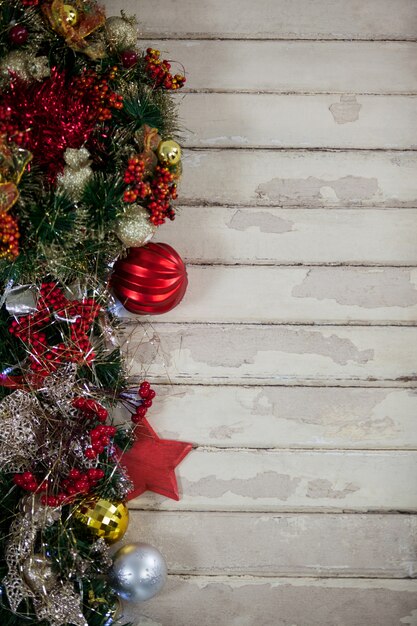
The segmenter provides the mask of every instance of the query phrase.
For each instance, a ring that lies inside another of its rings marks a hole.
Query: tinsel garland
[[[126,502],[148,489],[178,499],[175,468],[191,449],[191,444],[160,439],[146,418],[156,393],[147,381],[130,381],[118,340],[117,293],[129,310],[141,313],[162,313],[179,304],[188,282],[185,267],[175,250],[163,244],[148,244],[158,227],[176,216],[174,203],[181,174],[181,149],[177,142],[176,111],[170,92],[184,86],[185,76],[153,49],[142,52],[137,48],[137,23],[125,14],[108,18],[95,0],[0,0],[0,545],[0,623],[4,626],[47,624],[54,626],[109,626],[121,621],[121,598],[142,601],[154,595],[163,585],[167,570],[159,551],[144,544],[130,544],[111,557],[108,546],[123,537],[130,519]]]

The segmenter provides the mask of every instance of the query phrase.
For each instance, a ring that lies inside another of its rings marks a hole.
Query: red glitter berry
[[[10,42],[14,45],[18,46],[23,45],[27,41],[29,36],[29,32],[27,28],[21,24],[17,24],[9,30],[9,36]]]

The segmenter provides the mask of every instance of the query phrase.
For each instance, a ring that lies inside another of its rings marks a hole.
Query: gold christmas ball
[[[120,240],[128,247],[141,247],[150,241],[158,228],[149,221],[149,214],[147,210],[137,205],[131,205],[119,219],[116,228],[116,233]]]
[[[64,21],[67,25],[72,27],[76,25],[78,21],[78,13],[77,9],[73,6],[69,4],[64,4],[62,8],[62,11],[64,15]]]
[[[107,18],[105,26],[106,37],[108,44],[115,50],[122,51],[135,48],[137,43],[138,35],[136,23],[123,17],[113,16]]]
[[[158,159],[162,164],[170,166],[174,166],[178,164],[181,159],[181,147],[176,141],[172,140],[164,140],[159,143],[157,150]]]
[[[114,502],[101,498],[88,498],[83,502],[74,510],[73,515],[78,524],[86,530],[93,536],[97,538],[104,538],[107,543],[114,543],[122,539],[127,529],[129,521],[129,514],[127,506],[122,502]]]
[[[51,561],[48,558],[41,554],[33,554],[25,560],[22,566],[22,575],[25,582],[32,591],[36,593],[42,593],[45,595],[55,587],[57,583],[57,576],[53,569]]]

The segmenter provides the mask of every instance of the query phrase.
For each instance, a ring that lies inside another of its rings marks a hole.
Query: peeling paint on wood
[[[129,340],[129,350],[133,375],[147,375],[156,382],[167,383],[174,381],[208,383],[296,384],[309,383],[339,384],[343,382],[358,383],[381,381],[397,381],[401,384],[416,380],[417,328],[397,327],[278,326],[238,325],[196,325],[154,324],[150,326],[127,326],[125,335]]]
[[[196,577],[191,578],[172,576],[169,581],[166,592],[138,609],[132,607],[126,611],[125,617],[142,615],[140,625],[153,626],[194,626],[198,623],[207,626],[325,626],[397,626],[414,624],[410,620],[417,609],[417,581],[327,580],[258,578]]]
[[[417,152],[311,152],[307,151],[285,152],[238,150],[187,151],[184,178],[181,189],[182,204],[194,206],[200,204],[218,205],[271,206],[309,208],[407,207],[415,208],[417,201],[417,191],[415,183],[415,174],[417,167]]]
[[[348,264],[417,265],[417,209],[403,209],[400,214],[397,210],[352,209],[348,210],[307,209],[249,208],[197,207],[180,207],[175,227],[158,232],[157,239],[172,244],[189,263],[261,264]]]
[[[183,461],[178,470],[182,495],[180,503],[148,493],[131,503],[134,508],[170,510],[278,511],[417,511],[416,490],[409,486],[417,484],[417,452],[395,451],[270,451],[197,449]]]
[[[417,518],[411,515],[277,514],[198,512],[174,512],[132,511],[129,529],[125,541],[144,541],[156,546],[165,554],[171,574],[215,575],[228,574],[279,576],[346,577],[383,577],[405,578],[417,575],[417,560],[414,541],[417,531]]]
[[[255,4],[250,0],[208,0],[203,4],[196,3],[192,0],[165,0],[162,11],[156,11],[153,0],[141,0],[140,4],[135,0],[107,0],[108,11],[117,13],[122,9],[128,12],[137,11],[140,22],[140,31],[145,36],[154,36],[190,38],[196,37],[231,38],[312,39],[414,39],[417,26],[415,7],[412,0],[396,0],[395,4],[386,0],[320,0],[320,4],[313,4],[308,0],[294,0],[290,3],[280,0],[258,0]]]
[[[178,98],[181,116],[189,130],[185,132],[185,143],[186,147],[239,148],[291,148],[408,149],[417,147],[417,98],[408,96],[322,95],[304,95],[248,94],[191,93]]]
[[[181,306],[164,316],[164,322],[175,322],[282,323],[367,323],[382,324],[397,323],[414,324],[417,314],[417,270],[406,268],[288,268],[256,267],[219,267],[189,266],[188,271],[190,287]],[[126,318],[135,319],[134,315],[121,308],[119,315]]]
[[[266,387],[168,385],[158,386],[153,415],[156,427],[162,437],[191,441],[203,446],[265,448],[349,448],[354,449],[417,448],[417,392],[413,389],[388,389],[317,387]]]
[[[142,42],[145,48],[150,45],[161,50],[171,59],[177,60],[187,68],[187,89],[233,92],[238,91],[284,93],[417,94],[417,44],[402,42],[341,42],[277,41],[166,41],[152,40]]]

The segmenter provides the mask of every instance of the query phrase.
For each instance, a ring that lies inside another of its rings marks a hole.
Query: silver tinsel
[[[41,411],[40,403],[34,395],[28,392],[17,390],[3,400],[0,404],[0,466],[10,472],[21,472],[26,470],[37,456],[38,448],[37,433],[40,427]]]
[[[35,590],[25,582],[24,573],[27,568],[27,561],[34,552],[35,543],[38,532],[46,526],[50,526],[60,519],[62,509],[42,506],[37,496],[28,496],[22,500],[22,513],[17,515],[11,526],[5,555],[8,568],[8,573],[3,582],[10,605],[12,611],[16,613],[19,605],[24,599],[32,598],[34,609],[38,620],[48,620],[51,626],[60,626],[70,623],[76,626],[88,626],[82,612],[80,596],[75,593],[72,583],[58,580],[54,586],[47,593],[40,580],[39,588]]]

